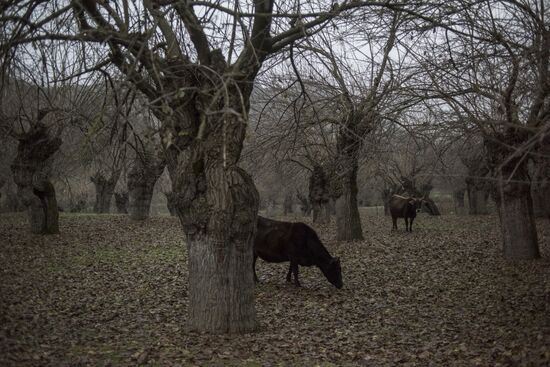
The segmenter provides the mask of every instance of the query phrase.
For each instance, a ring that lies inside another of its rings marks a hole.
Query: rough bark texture
[[[52,157],[62,143],[60,138],[50,138],[46,126],[39,122],[32,127],[30,131],[18,136],[19,143],[16,157],[11,167],[18,190],[18,195],[23,204],[27,207],[31,232],[39,234],[54,234],[59,232],[58,215],[58,208],[54,188],[49,179]]]
[[[240,155],[240,150],[226,155],[227,160],[223,161],[221,152],[223,136],[218,130],[209,135],[206,146],[191,144],[185,153],[186,159],[175,160],[172,156],[168,161],[175,197],[175,207],[184,231],[189,254],[189,325],[191,329],[216,333],[240,333],[253,331],[256,327],[256,314],[254,304],[254,284],[252,268],[253,254],[252,250],[259,202],[259,197],[251,177],[243,170],[236,166],[236,156]],[[232,116],[225,116],[225,122],[236,130],[231,136],[236,139],[240,139],[244,133],[243,124],[236,124]]]
[[[539,149],[533,159],[533,169],[531,189],[531,193],[533,204],[534,215],[537,217],[546,217],[550,219],[550,140],[546,144]]]
[[[348,106],[349,110],[340,124],[337,140],[337,154],[331,176],[331,197],[336,199],[336,210],[337,236],[338,240],[346,241],[353,240],[362,240],[363,236],[357,201],[357,182],[358,156],[362,147],[363,139],[372,129],[376,124],[377,116],[373,100],[368,98],[358,106]]]
[[[326,175],[322,167],[317,164],[313,169],[309,181],[309,201],[311,205],[313,217],[313,222],[320,224],[330,222],[330,210],[328,206],[329,200],[328,179],[327,181]]]
[[[297,192],[296,196],[300,203],[300,209],[303,216],[310,216],[311,214],[312,209],[311,204],[309,200],[305,195],[298,191]]]
[[[164,192],[167,202],[167,208],[171,216],[175,216],[176,215],[175,198],[175,194],[172,192]]]
[[[127,181],[129,198],[128,211],[130,219],[135,220],[144,220],[149,218],[151,202],[153,196],[154,186],[164,170],[165,162],[163,159],[159,159],[156,154],[144,152],[138,158],[128,173]]]
[[[340,183],[342,191],[335,204],[337,231],[337,241],[363,240],[363,235],[357,201],[357,171],[358,169],[356,160],[348,163],[351,165],[346,173],[341,176]]]
[[[468,170],[468,175],[465,180],[466,184],[466,190],[468,195],[469,211],[470,215],[488,214],[489,212],[487,205],[487,201],[489,197],[491,182],[488,180],[489,168],[484,157],[480,154],[475,154],[466,158],[462,158],[462,161]]]
[[[518,130],[510,128],[505,134],[499,134],[485,141],[488,165],[496,182],[492,191],[493,197],[497,205],[501,226],[503,241],[503,251],[504,257],[512,260],[519,259],[531,259],[540,257],[538,242],[531,197],[527,161],[520,155],[514,155],[515,151],[514,147],[519,147],[526,139],[525,134]]]
[[[117,210],[117,213],[122,214],[128,214],[128,212],[129,194],[126,192],[122,192],[124,193],[116,193],[114,194],[115,198],[115,202]]]
[[[94,174],[94,176],[90,177],[91,182],[94,184],[96,195],[94,206],[94,213],[109,213],[112,198],[116,184],[120,175],[120,171],[113,172],[110,178],[105,177],[105,175],[99,171]]]
[[[244,78],[235,82],[235,71],[227,67],[219,49],[210,53],[210,66],[215,75],[206,75],[197,86],[202,93],[185,97],[192,102],[185,106],[176,103],[173,109],[174,113],[163,122],[163,134],[169,171],[175,196],[175,207],[183,229],[189,253],[189,325],[191,329],[215,333],[241,333],[253,331],[256,327],[256,315],[254,303],[254,284],[252,268],[253,256],[253,244],[259,201],[258,193],[250,176],[237,165],[242,149],[247,124],[250,96],[257,65],[247,66],[248,61],[255,62],[261,54],[244,55],[238,70]],[[227,70],[229,83],[211,85],[224,78],[220,78]],[[186,134],[177,133],[184,126]],[[201,72],[210,72],[206,67]],[[225,88],[225,93],[217,93]]]
[[[462,189],[458,189],[453,192],[453,199],[454,203],[455,211],[456,214],[460,215],[465,213],[465,195],[466,189],[464,188],[460,188]]]

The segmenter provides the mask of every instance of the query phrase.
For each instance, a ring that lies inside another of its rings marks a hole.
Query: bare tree
[[[529,157],[541,149],[550,106],[549,70],[550,32],[543,2],[489,1],[469,5],[454,17],[430,26],[438,35],[426,40],[425,47],[419,48],[418,59],[424,66],[426,72],[418,76],[430,81],[429,87],[418,78],[416,82],[445,102],[445,106],[438,105],[441,111],[452,110],[456,117],[456,122],[466,130],[475,130],[483,139],[485,147],[485,163],[493,180],[492,195],[497,205],[502,231],[504,257],[511,259],[527,259],[540,257],[531,197],[528,165]],[[461,27],[452,26],[458,22]]]

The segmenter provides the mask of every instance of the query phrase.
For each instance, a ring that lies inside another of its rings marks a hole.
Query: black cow
[[[412,225],[417,212],[419,211],[422,205],[422,199],[408,197],[404,197],[399,195],[393,195],[390,200],[389,205],[393,223],[393,229],[397,230],[397,218],[404,218],[406,227],[406,231],[412,232]]]
[[[343,287],[340,262],[339,257],[332,257],[321,242],[315,231],[310,227],[303,223],[294,223],[278,221],[265,218],[259,216],[257,220],[257,231],[254,242],[254,260],[253,264],[254,276],[256,283],[258,280],[255,270],[256,261],[258,257],[268,262],[283,262],[290,261],[290,266],[286,278],[287,282],[291,282],[291,274],[294,273],[294,282],[296,286],[300,286],[298,275],[298,266],[317,266],[322,272],[331,284],[338,288]]]

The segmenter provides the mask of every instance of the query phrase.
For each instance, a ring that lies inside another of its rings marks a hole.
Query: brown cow
[[[255,281],[259,281],[255,271],[255,264],[258,257],[268,262],[274,262],[276,263],[290,261],[290,264],[286,279],[289,283],[291,280],[291,274],[294,274],[294,281],[296,286],[300,286],[298,278],[298,266],[317,266],[322,272],[330,283],[339,288],[343,287],[340,262],[339,258],[331,256],[321,242],[315,231],[310,227],[303,223],[295,223],[278,221],[265,218],[258,216],[257,223],[257,231],[254,242],[254,260],[253,264],[254,276]]]
[[[390,200],[389,205],[393,223],[393,229],[397,230],[397,218],[404,218],[406,227],[406,231],[412,232],[412,225],[417,212],[421,207],[423,199],[408,197],[397,195],[393,195]]]

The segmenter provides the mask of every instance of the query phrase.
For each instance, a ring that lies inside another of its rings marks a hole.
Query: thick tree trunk
[[[175,199],[175,194],[172,192],[164,192],[167,202],[167,208],[171,216],[175,216],[177,213],[176,214]]]
[[[464,188],[460,188],[462,189],[458,189],[453,192],[453,199],[455,208],[455,212],[457,215],[461,215],[465,213],[465,195],[466,189]]]
[[[313,222],[315,223],[322,224],[330,222],[329,194],[328,187],[328,181],[322,167],[317,165],[314,168],[310,177],[309,184],[309,200],[311,204],[313,216]]]
[[[467,188],[469,208],[469,214],[472,215],[488,214],[487,199],[488,201],[489,193],[485,187],[479,188],[477,184],[467,183]]]
[[[312,219],[313,223],[321,224],[325,224],[330,223],[330,208],[328,202],[324,203],[320,203],[318,202],[313,204],[312,209]]]
[[[525,133],[511,128],[504,134],[499,134],[484,142],[488,152],[487,159],[489,168],[497,180],[492,192],[495,201],[497,205],[501,226],[501,230],[503,241],[503,253],[505,258],[513,260],[520,259],[531,259],[540,257],[536,227],[531,198],[527,163],[522,156],[517,156],[515,148],[521,146],[526,138]]]
[[[517,191],[511,195],[504,192],[508,189],[504,183],[501,194],[503,199],[496,199],[501,225],[501,229],[503,240],[503,252],[505,258],[514,259],[530,259],[540,257],[536,228],[530,195],[528,187],[522,189]]]
[[[96,197],[94,205],[94,213],[109,213],[110,209],[111,203],[112,198],[116,184],[120,175],[120,171],[112,173],[111,177],[107,179],[102,173],[98,171],[94,176],[90,177],[90,179],[94,185],[96,193]]]
[[[534,214],[537,217],[546,217],[550,219],[550,146],[545,146],[538,151],[533,161],[533,172],[532,177],[531,192]]]
[[[51,167],[51,158],[61,145],[61,138],[49,138],[47,128],[40,121],[26,133],[18,137],[19,142],[17,155],[11,167],[18,190],[18,195],[23,204],[27,207],[31,232],[39,234],[54,234],[59,232],[58,215],[58,208],[54,188],[48,178]]]
[[[302,194],[298,191],[297,192],[297,197],[300,203],[300,209],[303,216],[310,216],[312,210],[311,205],[308,198],[307,198]]]
[[[115,202],[118,214],[128,214],[128,208],[129,196],[127,192],[122,192],[124,193],[116,193],[114,194],[115,198]]]
[[[165,162],[151,155],[143,154],[141,158],[137,160],[128,173],[127,183],[129,199],[128,210],[130,219],[135,220],[144,220],[148,218],[150,213],[150,208],[154,190],[154,186],[164,170]]]
[[[168,166],[175,198],[175,205],[188,247],[189,291],[188,321],[191,329],[213,333],[242,333],[254,331],[257,325],[254,301],[254,282],[252,269],[253,255],[253,245],[259,201],[258,193],[250,176],[237,165],[241,152],[246,130],[250,95],[253,84],[248,79],[237,84],[214,85],[210,90],[202,87],[204,94],[193,103],[187,105],[186,110],[180,109],[162,125],[166,128],[163,132]],[[190,129],[188,135],[179,134],[177,130],[170,130],[170,126],[188,126],[191,120],[196,129]],[[218,68],[224,63],[222,53],[217,51],[210,56],[216,59],[211,63]],[[206,81],[218,81],[218,77],[208,77]],[[227,88],[225,93],[216,94],[222,88]],[[173,136],[179,139],[169,145],[165,142],[173,142]],[[215,96],[208,98],[209,92]],[[172,121],[176,117],[182,121]],[[229,95],[229,101],[223,98]]]
[[[463,163],[468,168],[468,175],[465,180],[466,184],[466,190],[468,195],[469,215],[489,214],[487,203],[492,183],[487,177],[489,170],[487,157],[483,156],[484,155],[478,152],[476,153],[471,153],[471,156],[461,158]]]
[[[360,240],[364,239],[362,232],[361,220],[360,217],[357,202],[357,161],[351,162],[350,160],[348,171],[340,180],[341,190],[341,195],[336,201],[336,213],[337,235],[337,241],[343,241]]]
[[[13,180],[9,179],[7,182],[4,193],[3,207],[1,209],[2,211],[7,212],[21,212],[26,210],[26,208],[21,201],[18,196],[17,191],[17,185],[14,184]]]
[[[196,151],[191,154],[195,158],[185,163],[180,161],[178,170],[170,168],[175,196],[175,207],[184,230],[189,253],[189,325],[191,329],[215,333],[241,333],[253,331],[256,327],[256,314],[254,304],[254,284],[252,268],[253,254],[253,240],[256,228],[256,219],[259,202],[259,196],[250,176],[243,170],[235,166],[221,167],[217,166],[207,169],[203,162],[208,159]],[[169,164],[173,164],[173,160],[169,158]]]

